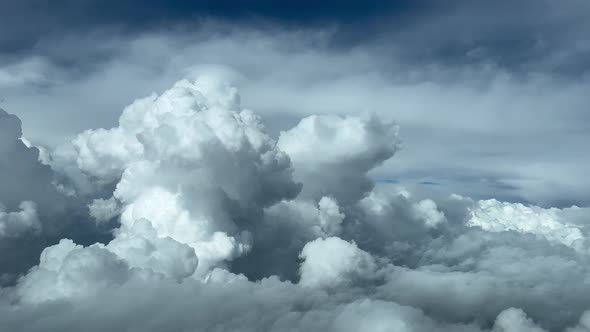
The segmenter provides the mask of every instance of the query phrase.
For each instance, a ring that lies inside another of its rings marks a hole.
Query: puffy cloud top
[[[584,246],[585,237],[579,225],[572,224],[572,212],[580,208],[562,209],[553,208],[547,209],[534,206],[528,206],[518,203],[510,203],[502,202],[492,199],[486,200],[478,201],[475,207],[471,208],[470,214],[469,225],[474,226],[478,226],[488,231],[496,232],[507,231],[514,231],[532,234],[543,237],[549,241],[562,244],[580,249]]]
[[[99,219],[113,217],[121,205],[121,223],[129,230],[133,230],[133,224],[140,219],[147,219],[160,237],[170,237],[195,249],[203,267],[240,256],[250,249],[250,236],[247,229],[263,208],[283,199],[294,198],[301,186],[293,181],[291,163],[288,155],[277,148],[275,142],[265,133],[258,117],[250,111],[242,109],[236,89],[213,77],[200,77],[196,82],[182,80],[160,95],[154,95],[136,101],[124,110],[117,127],[110,129],[87,130],[73,141],[78,167],[94,181],[101,183],[117,182],[112,200],[97,200],[91,206],[91,213]]]
[[[359,249],[355,243],[350,243],[336,237],[332,237],[324,239],[318,239],[308,243],[302,250],[300,257],[305,260],[301,266],[301,277],[300,284],[307,287],[318,287],[333,288],[343,286],[352,286],[357,282],[373,278],[376,268],[376,264],[373,258],[370,254]]]
[[[325,115],[305,117],[296,127],[281,133],[278,143],[279,147],[288,153],[295,166],[295,177],[304,184],[302,195],[317,198],[327,194],[333,195],[338,201],[348,203],[357,200],[365,193],[372,189],[373,183],[367,178],[366,173],[394,155],[399,145],[397,126],[393,123],[384,122],[373,116],[363,118],[348,116]]]

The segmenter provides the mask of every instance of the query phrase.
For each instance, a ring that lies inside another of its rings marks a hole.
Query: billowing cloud
[[[350,286],[365,279],[369,279],[375,275],[376,265],[373,257],[369,254],[359,249],[355,243],[349,243],[337,237],[330,237],[325,239],[317,239],[305,245],[300,255],[304,262],[301,267],[301,279],[298,283],[305,287],[325,287],[329,288],[333,287]]]
[[[208,263],[213,265],[241,256],[251,249],[251,230],[254,219],[262,217],[263,208],[284,199],[294,198],[302,187],[292,179],[292,166],[288,155],[277,148],[275,142],[265,133],[258,117],[250,111],[241,108],[236,89],[213,77],[201,77],[197,82],[181,81],[160,96],[154,95],[136,101],[125,109],[119,121],[119,126],[109,130],[89,130],[79,135],[73,142],[76,164],[89,181],[101,184],[116,183],[116,188],[109,200],[95,200],[90,206],[91,214],[99,220],[110,219],[120,208],[122,225],[131,231],[136,220],[145,219],[149,221],[159,237],[171,237],[194,248],[203,266]]]
[[[21,139],[22,135],[21,121],[18,117],[0,109],[0,154],[2,157],[0,160],[0,195],[0,201],[9,209],[15,209],[22,201],[31,200],[41,205],[45,208],[53,208],[60,204],[59,195],[52,183],[52,172],[49,166],[41,164],[38,160],[39,158],[39,150],[34,147],[27,147]]]
[[[496,199],[477,201],[477,205],[471,210],[468,225],[477,226],[491,232],[514,231],[532,234],[543,237],[552,242],[559,243],[582,250],[586,247],[584,234],[580,227],[584,226],[575,223],[582,218],[588,218],[589,210],[575,207],[564,209],[559,209],[555,208],[545,209],[535,206],[524,206],[523,204],[515,203],[498,202]]]
[[[278,147],[289,154],[295,166],[295,177],[304,184],[302,196],[316,199],[326,194],[331,194],[339,201],[347,203],[355,201],[372,189],[373,182],[367,176],[368,172],[393,156],[397,148],[398,142],[396,125],[392,123],[385,123],[374,117],[363,119],[356,117],[322,116],[311,116],[303,119],[296,127],[281,133],[278,142]]]
[[[526,332],[544,332],[547,331],[536,326],[532,320],[526,317],[526,314],[522,310],[511,308],[502,312],[496,319],[494,331],[501,332],[515,332],[519,331]]]

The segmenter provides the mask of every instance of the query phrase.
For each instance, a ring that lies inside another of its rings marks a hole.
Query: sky
[[[0,0],[0,252],[0,330],[21,331],[119,330],[124,331],[505,331],[590,331],[590,309],[583,295],[589,291],[587,225],[590,215],[590,181],[586,172],[590,161],[590,95],[590,2],[583,0],[546,0],[282,1],[196,1]]]

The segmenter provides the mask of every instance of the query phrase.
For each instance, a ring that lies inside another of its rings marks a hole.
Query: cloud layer
[[[2,178],[15,179],[14,172],[31,172],[33,180],[0,195],[0,244],[4,246],[34,242],[49,245],[31,251],[39,256],[38,262],[28,261],[29,271],[11,279],[0,291],[0,321],[4,330],[19,331],[185,330],[190,331],[503,331],[589,331],[587,294],[590,289],[590,261],[585,223],[590,215],[588,208],[549,208],[490,200],[482,200],[374,183],[368,174],[395,155],[400,145],[397,125],[378,116],[311,115],[280,134],[277,140],[268,135],[260,117],[242,106],[237,89],[217,76],[205,75],[193,80],[181,80],[162,93],[138,99],[124,109],[116,126],[110,129],[88,129],[60,148],[45,151],[39,162],[39,149],[24,144],[18,118],[2,111],[0,118],[2,159]],[[95,243],[68,228],[69,222],[57,222],[72,207],[82,210],[78,222],[96,235]],[[103,229],[111,230],[112,236],[98,240]],[[62,204],[67,208],[50,213],[51,208]],[[43,233],[47,227],[54,230],[50,238]]]

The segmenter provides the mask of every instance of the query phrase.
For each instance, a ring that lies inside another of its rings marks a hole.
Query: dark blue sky
[[[587,48],[576,47],[585,34],[590,6],[582,0],[571,0],[564,2],[524,0],[516,2],[507,0],[491,1],[396,0],[382,1],[373,0],[357,1],[279,1],[263,0],[233,1],[225,0],[211,1],[165,0],[142,1],[137,0],[105,1],[92,0],[74,1],[23,0],[0,2],[0,60],[7,62],[33,52],[43,52],[58,59],[65,57],[58,52],[45,50],[47,44],[73,34],[83,35],[98,31],[106,31],[113,35],[134,35],[148,32],[180,28],[198,30],[202,22],[223,22],[232,28],[251,27],[265,31],[277,29],[297,30],[330,27],[336,31],[327,46],[339,49],[347,49],[370,43],[397,44],[396,57],[404,56],[408,60],[430,63],[458,64],[483,62],[523,71],[537,70],[541,68],[572,74],[584,73],[589,64]],[[104,54],[87,55],[90,62],[101,58]],[[552,56],[564,48],[569,49],[568,54]]]
[[[81,1],[66,0],[57,2],[53,1],[29,0],[10,3],[6,2],[1,5],[5,13],[40,17],[44,16],[48,19],[58,19],[72,22],[93,24],[102,23],[122,23],[126,25],[161,22],[169,20],[191,20],[195,18],[205,16],[224,19],[236,19],[245,20],[255,18],[262,18],[277,22],[312,23],[340,22],[345,23],[356,22],[387,14],[406,13],[434,6],[433,1],[421,0],[414,1],[406,0],[392,0],[338,1],[334,0],[318,1],[305,0],[295,1],[249,0],[236,1],[224,0],[196,0],[192,1],[184,0],[160,0],[142,1],[138,0],[104,1],[91,0]]]

